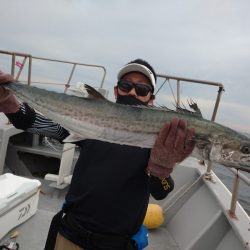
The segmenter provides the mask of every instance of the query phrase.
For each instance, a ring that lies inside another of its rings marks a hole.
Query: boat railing
[[[10,61],[10,72],[14,79],[28,85],[38,84],[47,85],[54,89],[59,88],[58,90],[65,93],[69,90],[74,90],[74,88],[70,89],[74,84],[72,79],[76,72],[76,67],[81,67],[98,70],[98,74],[94,74],[99,76],[101,74],[99,72],[101,69],[102,73],[99,84],[98,79],[94,81],[98,90],[98,91],[106,97],[108,96],[108,91],[102,88],[105,80],[106,74],[106,68],[101,65],[81,63],[79,62],[62,60],[40,57],[33,56],[30,54],[0,50],[0,55],[7,55],[8,64]],[[59,80],[56,82],[47,81],[43,79],[38,81],[34,80],[33,71],[35,65],[40,65],[38,64],[42,62],[46,63],[48,62],[52,62],[54,67],[67,65],[72,66],[67,77],[65,81]],[[75,145],[69,145],[66,143],[63,147],[61,153],[61,158],[59,170],[59,174],[52,177],[56,182],[55,188],[62,188],[69,184],[70,180],[69,176],[71,172],[75,149]],[[34,148],[39,147],[40,145],[39,135],[33,135],[32,146]],[[82,96],[85,95],[81,88],[80,88],[75,91],[75,94]],[[25,77],[20,80],[20,75],[25,73]],[[47,179],[51,178],[51,174],[47,174]],[[65,176],[67,180],[67,184],[64,180]],[[1,163],[0,165],[0,175],[1,173]]]
[[[193,84],[210,85],[208,86],[216,87],[217,91],[217,94],[213,109],[212,115],[211,117],[211,121],[215,121],[215,120],[219,106],[219,105],[224,88],[223,84],[218,82],[209,81],[187,78],[174,76],[162,74],[157,74],[158,80],[159,78],[163,81],[159,87],[156,91],[155,95],[157,96],[160,92],[164,85],[165,85],[171,81],[174,81],[176,84],[176,97],[174,101],[176,106],[177,107],[181,107],[181,85],[183,82]],[[236,205],[238,198],[239,185],[240,181],[241,180],[249,186],[250,184],[250,179],[239,171],[234,168],[230,168],[229,170],[234,174],[234,181],[233,188],[232,192],[231,205],[228,211],[230,215],[234,217],[235,215]],[[213,181],[212,174],[212,163],[213,162],[209,161],[207,163],[207,167],[206,172],[204,176],[204,179],[208,181]]]
[[[19,80],[19,78],[25,66],[28,64],[27,80],[27,84],[30,85],[37,82],[32,81],[32,65],[34,60],[44,61],[71,65],[72,67],[71,71],[69,73],[68,78],[67,80],[63,82],[64,86],[64,93],[68,91],[67,90],[70,86],[72,78],[75,72],[76,67],[86,67],[100,69],[103,71],[102,77],[101,79],[99,88],[102,89],[106,75],[106,69],[105,67],[101,65],[89,64],[77,62],[63,60],[53,59],[41,57],[31,56],[33,55],[17,52],[13,52],[0,50],[0,54],[3,54],[11,56],[11,75],[16,78],[15,79],[15,80]],[[58,85],[63,85],[60,83],[56,83],[40,81],[39,83],[43,84]],[[18,57],[22,58],[22,61],[16,60],[17,56]],[[16,67],[20,68],[15,76]]]
[[[175,80],[176,82],[176,104],[177,106],[181,106],[181,83],[184,82],[194,84],[210,85],[211,86],[217,87],[218,89],[217,97],[214,105],[213,112],[211,119],[211,121],[215,121],[215,119],[218,109],[221,97],[224,90],[224,87],[222,83],[210,81],[201,80],[188,78],[173,76],[162,74],[157,74],[158,79],[159,78],[163,78],[163,81],[159,88],[157,90],[155,95],[157,95],[161,90],[164,85],[166,85],[169,80]]]
[[[238,198],[239,188],[240,180],[241,180],[246,184],[249,186],[250,186],[250,180],[247,176],[243,174],[239,171],[234,168],[230,168],[229,170],[235,175],[233,187],[232,194],[231,203],[229,211],[230,216],[235,217],[236,217],[235,210],[236,212],[236,205]]]

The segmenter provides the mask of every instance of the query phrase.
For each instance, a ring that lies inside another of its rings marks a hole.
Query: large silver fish
[[[194,127],[196,131],[196,151],[202,159],[209,160],[222,164],[229,167],[233,167],[250,172],[250,139],[235,131],[229,128],[195,115],[158,108],[138,107],[117,104],[101,98],[87,98],[67,95],[21,84],[12,82],[4,86],[14,92],[17,97],[22,101],[27,102],[30,106],[39,111],[44,115],[54,121],[60,124],[71,132],[72,136],[67,141],[86,138],[93,139],[115,143],[142,147],[145,148],[151,148],[160,129],[165,123],[171,121],[175,116],[186,120],[189,127]],[[94,93],[91,87],[87,87],[92,94]]]

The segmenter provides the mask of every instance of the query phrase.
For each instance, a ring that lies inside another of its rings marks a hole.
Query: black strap
[[[92,245],[93,247],[102,248],[126,249],[137,249],[132,247],[133,243],[131,241],[129,236],[109,235],[101,234],[92,232],[80,226],[70,214],[67,214],[63,219],[63,223],[66,223],[69,228],[76,234],[80,236],[83,241],[86,245]]]
[[[69,228],[71,228],[74,233],[78,235],[82,238],[86,245],[89,244],[93,245],[94,247],[103,248],[107,247],[119,249],[130,250],[136,250],[136,244],[131,240],[129,236],[127,236],[105,235],[91,232],[78,225],[78,224],[72,216],[68,214],[63,217],[64,212],[65,211],[61,210],[54,216],[51,222],[46,242],[44,250],[54,250],[55,245],[57,236],[61,223],[66,223]]]
[[[61,210],[54,216],[51,222],[47,238],[44,250],[54,250],[56,239],[61,223],[63,214],[63,210]]]

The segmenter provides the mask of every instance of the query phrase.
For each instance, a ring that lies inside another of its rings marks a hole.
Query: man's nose
[[[136,88],[132,88],[130,92],[129,91],[129,95],[136,96],[137,96],[135,89]]]

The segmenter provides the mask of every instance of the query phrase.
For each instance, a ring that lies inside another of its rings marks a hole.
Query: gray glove
[[[195,145],[194,136],[195,138],[195,132],[194,128],[188,129],[185,121],[178,118],[174,118],[170,123],[166,123],[162,128],[159,134],[151,151],[150,158],[147,169],[148,172],[153,175],[162,178],[168,177],[171,172],[176,164],[184,160],[192,151]]]

